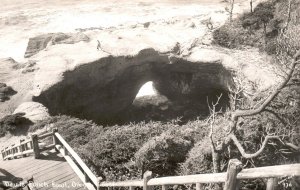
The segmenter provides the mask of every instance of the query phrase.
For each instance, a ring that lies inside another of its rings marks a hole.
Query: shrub
[[[300,27],[298,26],[291,26],[285,31],[284,35],[280,35],[277,40],[277,53],[284,53],[290,56],[293,56],[300,48],[300,40],[299,42],[300,36]]]
[[[208,173],[212,172],[212,167],[211,144],[209,139],[208,136],[210,132],[210,128],[208,124],[207,123],[202,121],[203,125],[197,125],[198,128],[197,131],[199,130],[203,131],[201,136],[197,136],[201,138],[199,138],[195,139],[195,144],[191,150],[190,150],[186,156],[186,160],[182,163],[181,162],[180,166],[177,170],[177,171],[180,175],[184,175],[200,173]],[[221,140],[226,136],[227,130],[227,126],[229,126],[229,120],[228,120],[224,117],[219,116],[215,119],[213,131],[213,139],[215,143],[220,141]],[[190,135],[188,136],[192,136],[194,135]],[[224,161],[224,158],[220,158],[223,159]]]
[[[228,25],[224,25],[218,29],[216,29],[213,33],[213,43],[218,44],[224,47],[231,48],[235,48],[236,46],[234,42],[234,38],[232,37],[233,35],[231,33],[231,29]]]
[[[28,119],[24,117],[25,113],[18,113],[16,114],[8,115],[4,117],[0,120],[0,137],[4,136],[7,132],[14,134],[18,132],[23,132],[23,131],[27,132],[29,125],[30,125],[34,124]]]
[[[214,31],[213,34],[213,42],[224,47],[231,48],[241,48],[244,46],[264,47],[264,39],[261,37],[267,35],[267,27],[270,21],[273,19],[275,10],[274,3],[272,2],[262,2],[254,9],[253,13],[245,13],[240,16],[231,23],[227,23]],[[275,19],[272,26],[272,31],[269,35],[277,35],[277,31],[280,20]],[[260,28],[262,24],[263,28]]]
[[[184,161],[186,155],[192,146],[193,145],[191,141],[184,138],[180,136],[177,136],[171,133],[166,132],[159,136],[152,138],[143,145],[135,154],[136,162],[137,166],[145,171],[149,170],[161,176],[164,175],[174,175],[175,171],[177,167],[177,164]]]
[[[173,124],[163,124],[159,122],[151,122],[147,123],[141,122],[136,124],[130,124],[123,126],[115,126],[106,128],[96,137],[88,142],[81,150],[81,154],[95,169],[99,175],[106,175],[101,172],[106,171],[106,174],[111,174],[108,176],[103,176],[109,180],[120,180],[123,174],[128,172],[128,168],[124,165],[131,160],[134,156],[135,152],[149,139],[160,134],[164,131],[174,126]]]
[[[266,27],[267,25],[271,20],[274,16],[275,9],[274,4],[273,2],[262,2],[257,5],[254,10],[253,13],[252,17],[256,19],[258,22],[263,24],[264,25],[264,29],[266,32]]]
[[[63,115],[61,116],[55,116],[40,122],[30,127],[29,131],[32,132],[36,131],[36,130],[44,128],[46,126],[50,126],[51,129],[58,128],[59,132],[72,147],[78,147],[82,145],[85,145],[91,139],[98,135],[103,129],[103,127],[102,126],[98,126],[91,121],[83,120],[82,120],[68,116]]]
[[[266,45],[265,50],[267,54],[271,55],[276,53],[277,47],[277,43],[275,39],[272,39],[271,41],[270,39]]]
[[[211,149],[210,142],[208,138],[204,138],[204,139],[200,141],[190,150],[184,163],[180,164],[180,166],[178,172],[181,175],[187,175],[201,173],[208,173],[212,172],[212,164]]]
[[[262,39],[261,38],[262,34],[259,30],[254,32],[252,29],[243,28],[243,23],[239,21],[234,22],[236,23],[228,23],[215,30],[213,33],[213,43],[216,44],[220,45],[227,48],[243,48],[243,46],[255,46],[259,47],[262,43]]]

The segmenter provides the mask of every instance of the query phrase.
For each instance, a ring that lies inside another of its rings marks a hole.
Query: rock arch
[[[79,66],[72,71],[68,71],[64,73],[63,80],[44,91],[39,96],[32,98],[36,101],[41,103],[47,107],[51,115],[64,114],[86,119],[92,120],[99,123],[118,123],[123,114],[132,104],[140,88],[148,81],[153,81],[155,87],[160,95],[167,97],[170,101],[177,102],[190,102],[197,101],[204,104],[203,107],[207,107],[206,102],[206,96],[214,96],[218,93],[227,91],[229,85],[233,85],[232,77],[230,71],[226,70],[220,62],[212,62],[208,63],[196,62],[190,62],[181,58],[174,58],[171,64],[167,55],[163,55],[152,49],[147,49],[139,52],[139,54],[133,57],[125,56],[120,56],[116,57],[110,56]]]

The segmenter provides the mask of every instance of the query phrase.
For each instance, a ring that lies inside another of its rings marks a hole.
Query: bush
[[[213,34],[213,43],[216,44],[220,45],[227,48],[243,48],[243,46],[257,46],[257,47],[261,46],[262,42],[261,35],[262,37],[262,32],[260,31],[254,31],[246,29],[248,28],[243,28],[243,23],[239,21],[238,21],[234,23],[227,23],[214,31]]]
[[[211,144],[209,139],[208,136],[210,132],[210,129],[209,125],[205,122],[204,121],[201,128],[201,125],[197,125],[198,127],[197,131],[201,130],[203,133],[201,136],[199,135],[200,138],[195,139],[195,143],[192,149],[190,150],[186,156],[186,160],[182,163],[181,162],[180,166],[177,170],[177,172],[181,175],[186,175],[200,173],[209,173],[213,172],[212,167]],[[213,131],[214,131],[213,135],[213,139],[215,143],[220,141],[221,140],[226,136],[227,130],[228,130],[226,126],[229,126],[229,120],[224,117],[219,117],[219,116],[215,119],[214,126]],[[188,136],[192,136],[194,135],[190,135]],[[223,159],[225,158],[220,158]]]
[[[236,19],[231,23],[227,23],[214,31],[213,34],[213,42],[224,47],[231,48],[241,48],[244,46],[252,46],[260,48],[264,46],[264,40],[262,37],[267,35],[267,27],[270,21],[273,19],[275,11],[274,2],[262,2],[254,9],[253,13],[245,13]],[[271,31],[273,31],[268,35],[277,35],[278,26],[280,21],[276,19],[277,20],[273,22]]]
[[[78,147],[85,144],[102,132],[103,128],[102,126],[98,126],[91,121],[83,120],[82,120],[68,116],[62,115],[64,116],[55,116],[40,122],[30,127],[29,131],[32,132],[37,131],[35,130],[41,129],[47,126],[51,129],[58,128],[59,132],[72,147]]]
[[[275,7],[273,2],[262,2],[257,5],[254,10],[253,13],[252,17],[256,19],[259,22],[265,24],[265,25],[269,23],[270,21],[274,16],[275,11]]]
[[[175,171],[177,167],[177,164],[183,162],[185,159],[186,155],[193,145],[191,141],[184,138],[180,136],[177,136],[171,133],[163,133],[162,135],[152,138],[148,141],[135,153],[135,157],[136,163],[138,167],[145,171],[149,170],[156,174],[160,176],[169,175],[174,175]]]
[[[152,137],[156,136],[160,134],[164,131],[174,126],[173,124],[163,124],[159,122],[152,122],[146,123],[142,122],[135,124],[130,124],[123,126],[115,126],[107,128],[96,137],[92,139],[82,148],[80,153],[83,157],[96,171],[100,175],[104,175],[105,178],[109,180],[121,180],[123,175],[124,174],[129,172],[129,168],[126,167],[126,164],[133,158],[136,151],[146,142]],[[137,173],[137,171],[132,171],[132,173]],[[105,174],[102,172],[105,171]]]
[[[147,149],[147,151],[155,151],[160,159],[164,160],[168,167],[173,169],[170,173],[174,174],[177,167],[177,163],[183,162],[188,151],[193,145],[196,142],[203,138],[207,133],[207,128],[203,121],[191,121],[180,127],[175,120],[169,123],[153,122],[148,122],[132,123],[127,125],[107,127],[98,126],[89,121],[81,120],[65,116],[57,116],[42,122],[30,128],[32,132],[46,125],[51,128],[57,127],[66,140],[75,150],[93,171],[107,180],[122,180],[140,178],[143,169],[137,165],[135,158],[136,153],[142,157],[136,156],[137,160],[154,160],[146,154],[141,154],[141,147],[145,147],[148,141],[155,138],[160,139],[158,143],[160,147],[164,145],[168,146],[157,150]],[[181,150],[182,155],[179,160],[175,161],[176,157],[170,152],[173,150]],[[163,154],[167,149],[169,154]],[[158,172],[159,175],[163,175],[163,173]],[[164,159],[166,158],[173,158],[171,159]]]
[[[8,132],[12,134],[14,134],[18,132],[23,132],[23,131],[27,132],[29,125],[30,125],[34,124],[28,119],[24,117],[25,113],[18,113],[16,114],[8,115],[4,117],[0,120],[0,137],[5,136]]]
[[[232,34],[233,33],[230,26],[228,25],[224,25],[218,29],[216,29],[213,33],[213,43],[220,45],[224,47],[231,48],[235,48],[236,46],[236,44],[234,42],[234,38]]]
[[[286,30],[284,35],[280,35],[277,40],[277,49],[276,49],[278,54],[281,53],[288,54],[286,55],[293,56],[300,48],[300,40],[299,42],[300,36],[300,27],[298,26],[291,26]]]
[[[273,39],[269,41],[268,42],[266,45],[265,50],[267,54],[271,55],[276,53],[277,49],[277,41],[274,39]]]
[[[210,142],[208,138],[204,138],[204,139],[200,141],[190,150],[184,163],[180,164],[180,166],[178,172],[181,175],[187,175],[201,173],[211,173],[212,171],[212,162],[211,149]]]

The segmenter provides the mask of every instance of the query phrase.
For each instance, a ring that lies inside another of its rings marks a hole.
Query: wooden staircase
[[[36,187],[36,189],[52,189],[61,188],[65,185],[68,185],[68,189],[83,189],[94,190],[99,189],[99,182],[101,178],[96,177],[78,155],[55,129],[52,132],[41,135],[32,135],[30,139],[25,140],[21,140],[19,144],[15,144],[0,151],[3,159],[0,163],[0,167],[4,173],[11,173],[12,177],[17,176],[24,179],[29,178],[32,174],[34,181],[31,186],[35,185],[37,186],[47,186],[45,187]],[[42,146],[41,140],[45,139],[50,137],[52,142],[48,145]],[[55,183],[48,180],[53,179]],[[32,155],[34,157],[27,157]],[[40,180],[44,179],[44,181]]]

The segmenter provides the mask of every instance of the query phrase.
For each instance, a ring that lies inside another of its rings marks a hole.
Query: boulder
[[[17,63],[13,58],[9,57],[5,58],[0,58],[0,62],[6,62],[8,64],[17,64]]]
[[[2,102],[6,101],[10,99],[10,95],[11,96],[17,93],[12,87],[8,86],[4,83],[0,83],[0,102]]]
[[[19,113],[25,113],[25,115],[23,117],[27,118],[33,122],[35,123],[42,120],[46,119],[50,117],[47,108],[41,104],[36,102],[25,102],[18,106],[14,112],[14,114]]]

